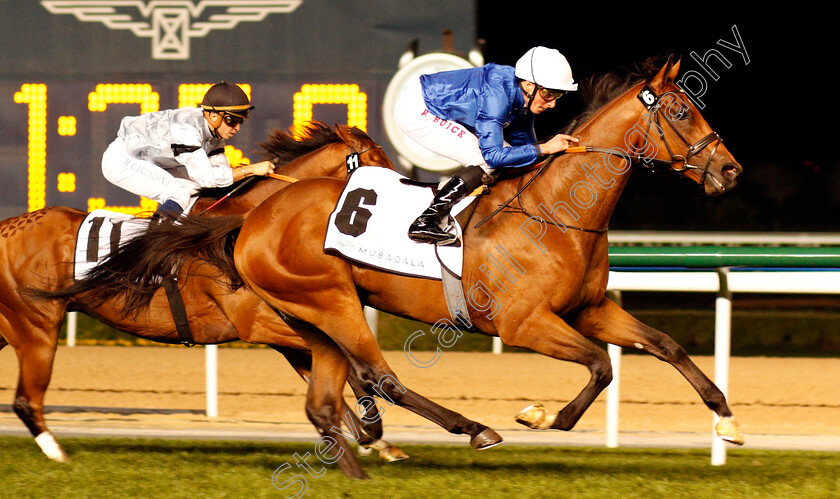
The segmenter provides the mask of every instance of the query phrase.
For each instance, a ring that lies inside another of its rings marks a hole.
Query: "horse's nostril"
[[[733,164],[726,164],[721,169],[721,173],[726,177],[733,178],[740,174],[741,170],[737,165]]]

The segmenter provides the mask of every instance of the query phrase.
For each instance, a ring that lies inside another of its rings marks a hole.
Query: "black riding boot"
[[[458,176],[454,176],[437,192],[431,204],[409,227],[408,236],[412,241],[432,243],[439,245],[448,245],[454,243],[457,239],[455,234],[445,232],[441,227],[442,222],[448,217],[451,209],[456,203],[471,193],[475,189]]]

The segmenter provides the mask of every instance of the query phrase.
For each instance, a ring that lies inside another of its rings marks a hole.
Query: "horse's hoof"
[[[477,450],[485,450],[500,444],[503,440],[499,434],[490,428],[487,428],[473,437],[470,442],[471,446]]]
[[[380,450],[379,456],[383,461],[388,462],[393,462],[405,460],[409,458],[409,455],[400,448],[394,445],[390,445],[385,449]]]
[[[365,444],[359,447],[359,453],[362,455],[369,455],[374,450],[379,450],[379,458],[387,462],[393,462],[408,459],[409,457],[402,449],[383,440],[377,440],[369,444]]]
[[[61,454],[53,455],[48,455],[47,457],[51,460],[55,462],[64,463],[68,463],[70,460],[69,456],[62,451]]]
[[[532,429],[550,429],[557,415],[548,414],[544,406],[540,402],[524,408],[516,417],[516,422],[524,425]]]
[[[51,460],[64,463],[69,461],[69,457],[67,455],[49,431],[45,431],[40,434],[34,439],[45,455]]]
[[[737,445],[744,445],[744,436],[737,422],[734,417],[724,417],[719,420],[715,427],[716,435],[727,442]]]

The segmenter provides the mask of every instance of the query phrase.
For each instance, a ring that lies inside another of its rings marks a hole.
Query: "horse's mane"
[[[266,159],[272,161],[277,166],[282,166],[322,147],[332,143],[340,142],[341,139],[333,128],[320,121],[310,121],[303,128],[295,130],[291,129],[287,131],[277,129],[273,130],[267,141],[259,144],[266,153]],[[368,134],[353,126],[350,130],[356,136],[367,140],[371,140]]]
[[[642,81],[650,81],[657,73],[662,65],[663,56],[655,56],[635,63],[633,69],[625,69],[625,74],[621,75],[613,72],[590,76],[581,83],[581,93],[586,106],[583,112],[572,120],[563,133],[569,133],[584,123],[609,103],[635,85]]]

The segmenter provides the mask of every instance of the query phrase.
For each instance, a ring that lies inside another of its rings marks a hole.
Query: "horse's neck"
[[[296,178],[306,178],[326,176],[334,177],[340,175],[345,167],[344,158],[346,155],[347,146],[340,142],[336,142],[325,146],[306,154],[295,160],[277,169],[276,172],[285,175]]]
[[[343,159],[339,158],[340,147],[336,144],[331,144],[307,154],[275,170],[275,173],[298,179],[328,176],[334,177],[339,175],[344,167]],[[285,180],[273,179],[265,179],[259,182],[245,194],[253,208],[278,191],[289,184]]]
[[[551,211],[557,222],[595,230],[606,228],[613,211],[630,175],[631,165],[621,157],[602,153],[591,152],[587,153],[569,153],[556,159],[545,174],[550,180],[541,184],[532,195],[543,206],[539,206],[541,212]],[[641,109],[635,98],[626,94],[604,108],[580,128],[576,134],[580,140],[579,145],[615,150],[628,156],[625,135],[639,121]],[[549,213],[540,213],[543,217]]]

